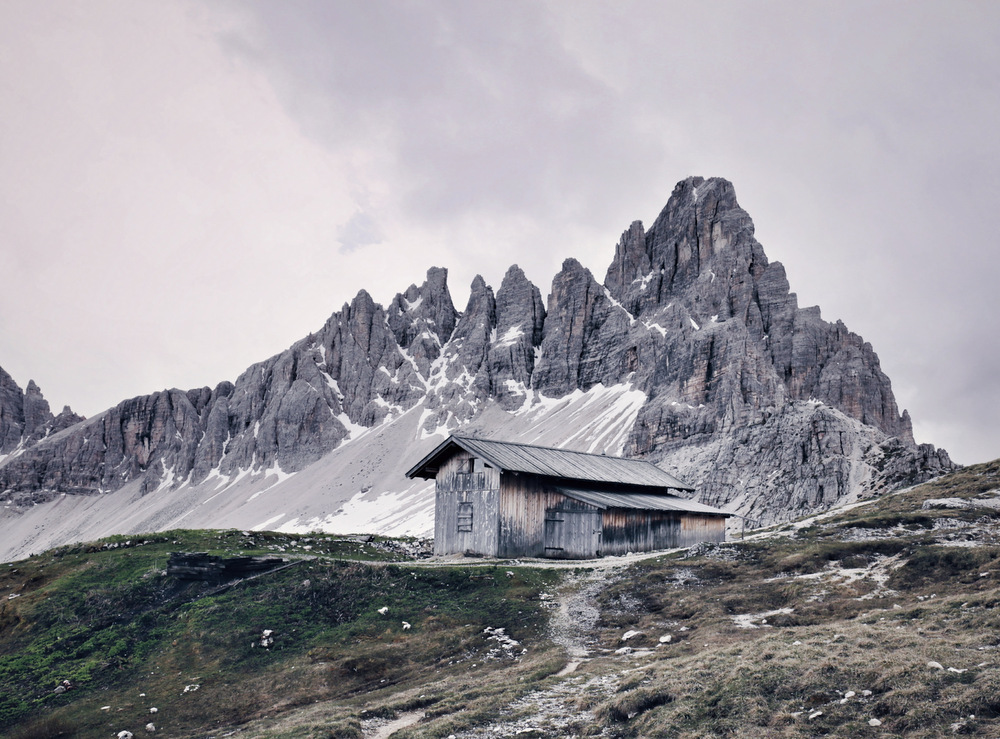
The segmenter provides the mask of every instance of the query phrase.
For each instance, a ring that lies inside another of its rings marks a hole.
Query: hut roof
[[[593,505],[602,510],[613,508],[670,511],[728,516],[732,514],[710,506],[677,496],[668,494],[624,493],[598,491],[562,486],[557,486],[556,490],[570,498]]]
[[[411,468],[406,474],[407,478],[420,477],[427,479],[435,477],[442,462],[459,448],[481,458],[498,469],[581,481],[624,484],[653,488],[664,488],[693,491],[694,487],[647,461],[614,457],[524,444],[452,435]]]

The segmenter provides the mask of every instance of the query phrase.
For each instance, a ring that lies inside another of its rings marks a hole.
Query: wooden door
[[[598,510],[564,510],[550,509],[546,511],[544,541],[545,556],[555,558],[589,558],[600,556],[601,544],[601,516]]]

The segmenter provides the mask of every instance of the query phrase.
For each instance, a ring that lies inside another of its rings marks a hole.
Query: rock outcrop
[[[153,490],[164,481],[198,484],[214,472],[227,477],[244,470],[297,471],[314,462],[349,437],[352,428],[374,426],[412,406],[425,394],[425,382],[398,346],[383,309],[364,291],[330,318],[321,331],[302,340],[280,354],[250,367],[233,383],[187,391],[174,389],[130,399],[61,435],[37,443],[22,454],[0,466],[0,491],[34,493],[33,502],[58,492],[97,493],[110,491],[137,477],[144,477],[143,490]]]
[[[729,406],[716,422],[705,422],[706,427],[719,427],[722,431],[758,418],[764,408],[781,406],[784,400],[819,400],[844,412],[848,416],[912,443],[910,419],[898,412],[888,379],[882,372],[873,348],[839,322],[832,325],[822,320],[818,308],[799,309],[780,263],[769,263],[754,235],[750,217],[738,206],[732,185],[724,180],[692,178],[679,183],[667,205],[647,234],[637,222],[623,235],[605,281],[609,291],[638,321],[661,327],[671,335],[671,356],[683,356],[645,388],[652,395],[663,395],[668,388],[692,405]],[[647,415],[646,452],[652,439],[659,443],[677,438],[669,428],[656,425],[653,405]]]
[[[23,392],[9,374],[0,367],[0,457],[23,451],[48,436],[69,427],[84,419],[77,415],[67,406],[56,416],[51,413],[49,405],[38,386],[31,379]]]
[[[86,422],[67,411],[54,418],[33,382],[24,393],[0,370],[0,454],[0,490],[43,499],[60,492],[100,494],[142,477],[144,491],[253,470],[286,473],[302,470],[364,429],[392,421],[420,404],[423,434],[476,422],[488,408],[518,415],[540,402],[613,386],[628,387],[646,399],[625,430],[625,453],[664,463],[696,485],[703,500],[763,521],[780,520],[843,499],[923,479],[954,467],[944,452],[914,443],[909,415],[898,410],[890,385],[871,346],[839,322],[824,322],[818,308],[800,308],[780,263],[769,262],[729,181],[691,177],[679,184],[648,231],[637,220],[622,234],[603,284],[573,258],[555,276],[546,307],[539,291],[516,265],[508,270],[497,293],[477,275],[464,312],[455,311],[444,269],[431,268],[421,286],[412,285],[383,309],[364,290],[330,317],[322,329],[215,389],[169,390],[126,401]]]
[[[496,321],[488,357],[490,384],[490,395],[506,410],[513,410],[523,405],[528,396],[536,360],[536,351],[542,342],[546,313],[539,289],[528,280],[523,272],[516,264],[508,269],[496,296]]]

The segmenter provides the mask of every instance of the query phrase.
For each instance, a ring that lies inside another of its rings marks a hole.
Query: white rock
[[[802,643],[801,641],[795,640],[792,645],[795,646],[801,645]]]
[[[818,717],[823,715],[823,711],[817,711],[809,715],[809,720],[812,720]]]
[[[630,630],[625,632],[621,638],[622,641],[626,641],[634,637],[643,633],[643,632],[636,630]]]
[[[944,670],[943,666],[939,662],[933,661],[929,661],[926,666],[933,669]]]
[[[672,635],[668,634],[660,637],[659,638],[659,642],[662,643],[670,643],[672,640]]]
[[[954,673],[961,674],[967,671],[968,670],[964,668],[962,669],[952,667],[948,667],[947,670]]]
[[[875,727],[880,726],[882,722],[878,719],[877,718],[873,718],[868,721],[869,726]]]
[[[146,724],[145,729],[147,732],[152,733],[156,731],[156,729],[155,725],[151,722],[150,722]]]
[[[864,697],[868,697],[872,695],[874,693],[870,690],[867,690],[867,689],[862,691],[862,696]]]
[[[627,647],[622,647],[614,651],[614,653],[620,655],[627,655],[633,652],[633,648],[625,646]]]
[[[974,504],[970,501],[958,498],[943,498],[941,499],[928,499],[923,502],[922,506],[922,510],[929,510],[935,508],[939,508],[965,509],[973,507]]]
[[[856,695],[856,691],[850,690],[844,694],[844,698],[848,699],[853,697]]]
[[[679,628],[679,631],[683,632],[688,630],[688,628],[689,627],[683,626]]]
[[[105,711],[110,710],[110,706],[104,706],[100,708],[100,710]]]

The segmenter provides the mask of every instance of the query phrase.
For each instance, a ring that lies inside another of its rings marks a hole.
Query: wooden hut
[[[444,441],[405,474],[410,478],[418,477],[436,480],[435,554],[469,553],[500,557],[588,558],[685,546],[704,541],[724,541],[726,518],[732,514],[682,497],[695,489],[650,462],[455,435]]]

